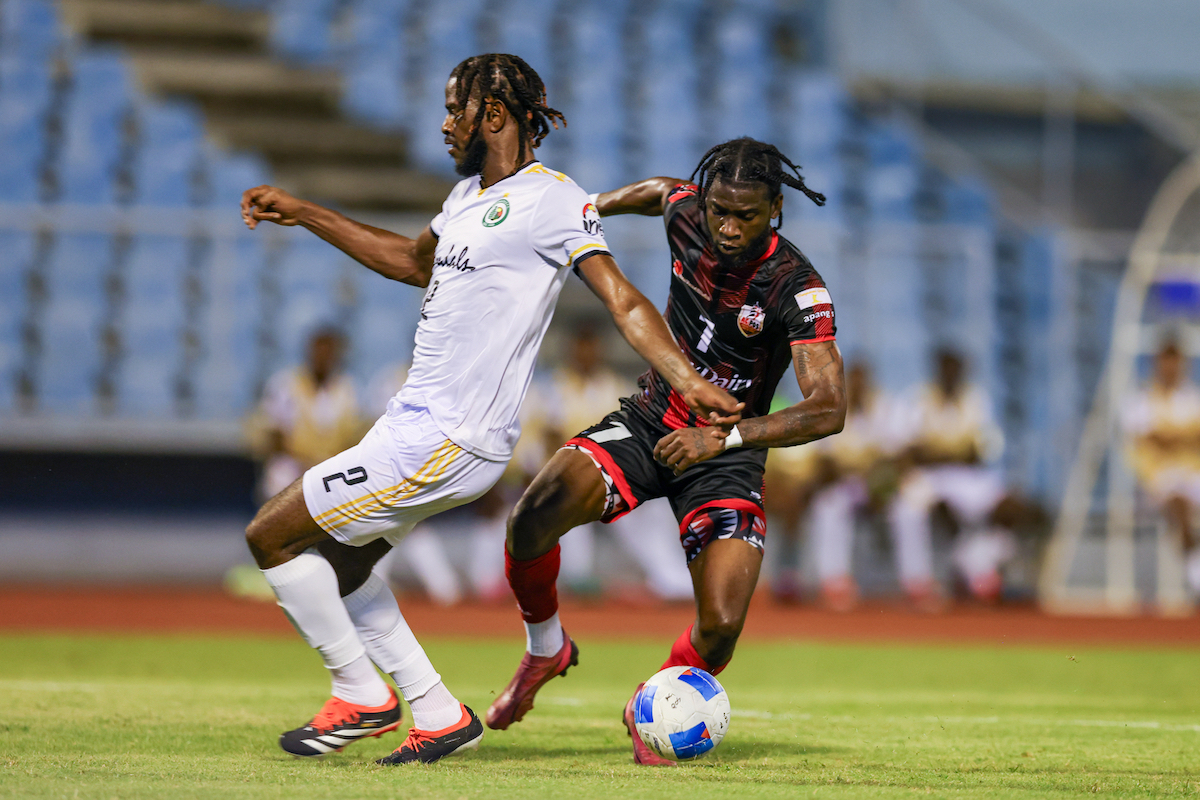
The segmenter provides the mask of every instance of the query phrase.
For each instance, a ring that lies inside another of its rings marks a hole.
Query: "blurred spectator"
[[[1129,461],[1141,488],[1162,514],[1187,555],[1187,579],[1192,592],[1200,592],[1200,548],[1196,548],[1192,522],[1193,513],[1200,502],[1200,391],[1188,376],[1188,362],[1176,341],[1169,339],[1163,343],[1155,356],[1153,374],[1149,385],[1134,395],[1126,406],[1122,422],[1128,439],[1127,450]]]
[[[951,560],[972,595],[989,603],[999,599],[1002,588],[1001,567],[1015,555],[1015,539],[1011,530],[1016,502],[1008,497],[996,464],[1003,448],[1003,437],[995,421],[988,398],[979,387],[965,383],[965,361],[956,353],[943,349],[936,354],[936,382],[921,388],[899,408],[898,424],[909,440],[904,455],[913,468],[901,479],[899,492],[889,514],[895,542],[899,575],[903,588],[919,609],[936,610],[945,604],[944,594],[934,579],[931,537],[931,512],[942,506],[958,529]]]
[[[310,337],[306,363],[279,371],[268,381],[260,404],[249,423],[251,439],[257,456],[264,463],[259,488],[260,500],[264,502],[296,480],[309,468],[357,443],[367,429],[359,412],[358,397],[351,379],[341,368],[346,342],[340,331],[325,326]]]
[[[772,567],[771,588],[777,600],[784,602],[799,602],[802,593],[801,564],[801,531],[809,510],[812,494],[820,485],[820,454],[814,443],[784,448],[774,448],[769,452],[765,475],[764,508],[770,519],[771,546],[765,555]],[[774,412],[794,404],[783,392],[779,392],[773,400],[770,412]]]
[[[819,484],[811,500],[811,525],[817,574],[823,603],[832,610],[847,611],[854,607],[858,598],[858,587],[853,577],[851,563],[856,519],[862,511],[882,512],[895,495],[900,473],[895,459],[897,438],[893,403],[873,386],[870,368],[863,362],[854,362],[847,371],[847,414],[844,431],[817,443]]]

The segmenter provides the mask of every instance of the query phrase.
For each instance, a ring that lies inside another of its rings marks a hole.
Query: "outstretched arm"
[[[727,427],[739,423],[742,405],[726,392],[703,379],[679,349],[662,316],[639,290],[631,284],[613,259],[608,254],[597,254],[586,259],[576,268],[581,278],[605,305],[621,333],[633,348],[680,393],[693,411],[713,423],[717,435],[723,436]]]
[[[688,181],[667,177],[653,177],[611,191],[600,193],[595,204],[601,217],[622,214],[637,214],[649,216],[662,216],[669,193],[677,186]]]
[[[737,424],[743,445],[764,448],[798,445],[842,431],[847,407],[842,358],[835,341],[811,343],[796,343],[791,346],[796,377],[805,399],[790,407],[765,416],[751,418]],[[716,456],[725,449],[725,437],[714,435],[708,428],[684,428],[672,432],[657,442],[654,457],[678,473],[692,465]]]
[[[248,190],[243,194],[241,206],[243,220],[250,229],[256,228],[259,221],[268,221],[285,226],[301,225],[369,268],[390,279],[421,287],[428,286],[437,240],[428,226],[414,239],[354,221],[335,211],[295,197],[278,188],[264,185]]]

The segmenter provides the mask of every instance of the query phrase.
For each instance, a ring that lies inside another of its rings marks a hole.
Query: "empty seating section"
[[[367,272],[303,230],[241,230],[235,210],[243,189],[272,180],[265,161],[255,155],[226,153],[207,140],[200,107],[140,94],[128,59],[118,50],[84,45],[66,35],[49,0],[0,0],[0,207],[25,210],[0,216],[0,415],[23,413],[236,419],[248,409],[267,374],[302,357],[305,338],[319,324],[339,324],[351,335],[350,366],[363,383],[380,368],[408,357],[422,293]],[[925,162],[918,135],[898,122],[861,118],[834,75],[802,71],[774,54],[779,12],[771,0],[702,3],[697,0],[531,0],[519,4],[466,0],[222,0],[229,5],[272,12],[271,46],[294,63],[337,68],[343,77],[343,109],[359,121],[408,135],[410,165],[444,175],[453,169],[440,133],[446,76],[458,61],[483,49],[519,53],[548,83],[550,104],[566,113],[570,128],[551,134],[539,155],[593,192],[650,174],[689,176],[703,151],[720,140],[746,134],[774,142],[801,165],[807,184],[829,197],[824,210],[787,191],[784,232],[806,248],[834,291],[848,354],[871,356],[884,383],[896,389],[924,372],[925,351],[949,338],[966,343],[977,362],[987,364],[994,333],[980,317],[980,293],[952,280],[936,298],[927,289],[934,275],[928,241],[944,262],[988,284],[989,260],[977,261],[996,225],[988,186],[947,176]],[[623,266],[657,303],[665,300],[664,246],[656,226],[612,221],[609,240]]]

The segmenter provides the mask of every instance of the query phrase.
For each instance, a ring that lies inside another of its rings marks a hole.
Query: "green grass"
[[[568,797],[572,798],[869,797],[1056,797],[1083,792],[1120,798],[1200,795],[1200,653],[1189,651],[745,643],[724,679],[735,713],[726,741],[707,758],[675,770],[635,768],[618,714],[636,682],[653,672],[669,643],[582,641],[582,667],[544,689],[535,712],[508,732],[489,732],[479,753],[426,767],[380,768],[372,763],[401,742],[398,734],[360,744],[320,762],[285,757],[275,744],[278,732],[305,721],[324,701],[329,686],[317,659],[298,639],[0,636],[0,797],[445,798]],[[506,681],[521,652],[520,642],[431,640],[426,645],[452,691],[481,712]]]

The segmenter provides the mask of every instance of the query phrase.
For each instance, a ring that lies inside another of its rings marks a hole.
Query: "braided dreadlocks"
[[[706,196],[714,181],[719,175],[725,182],[742,183],[756,182],[765,184],[772,200],[780,194],[781,185],[787,185],[803,193],[818,206],[824,206],[826,199],[824,195],[810,189],[803,180],[799,167],[773,145],[747,137],[742,137],[714,146],[704,155],[690,179],[700,187],[700,199],[702,207]],[[782,210],[776,225],[777,230],[782,224]],[[784,164],[794,175],[783,169]]]
[[[467,58],[455,67],[450,77],[456,80],[456,100],[458,107],[465,110],[473,94],[481,100],[472,125],[472,141],[477,137],[486,109],[485,98],[490,97],[503,103],[516,121],[522,141],[531,141],[533,148],[537,147],[552,128],[558,129],[558,122],[566,123],[564,115],[546,104],[546,90],[543,82],[534,69],[518,56],[507,54],[490,53]]]

